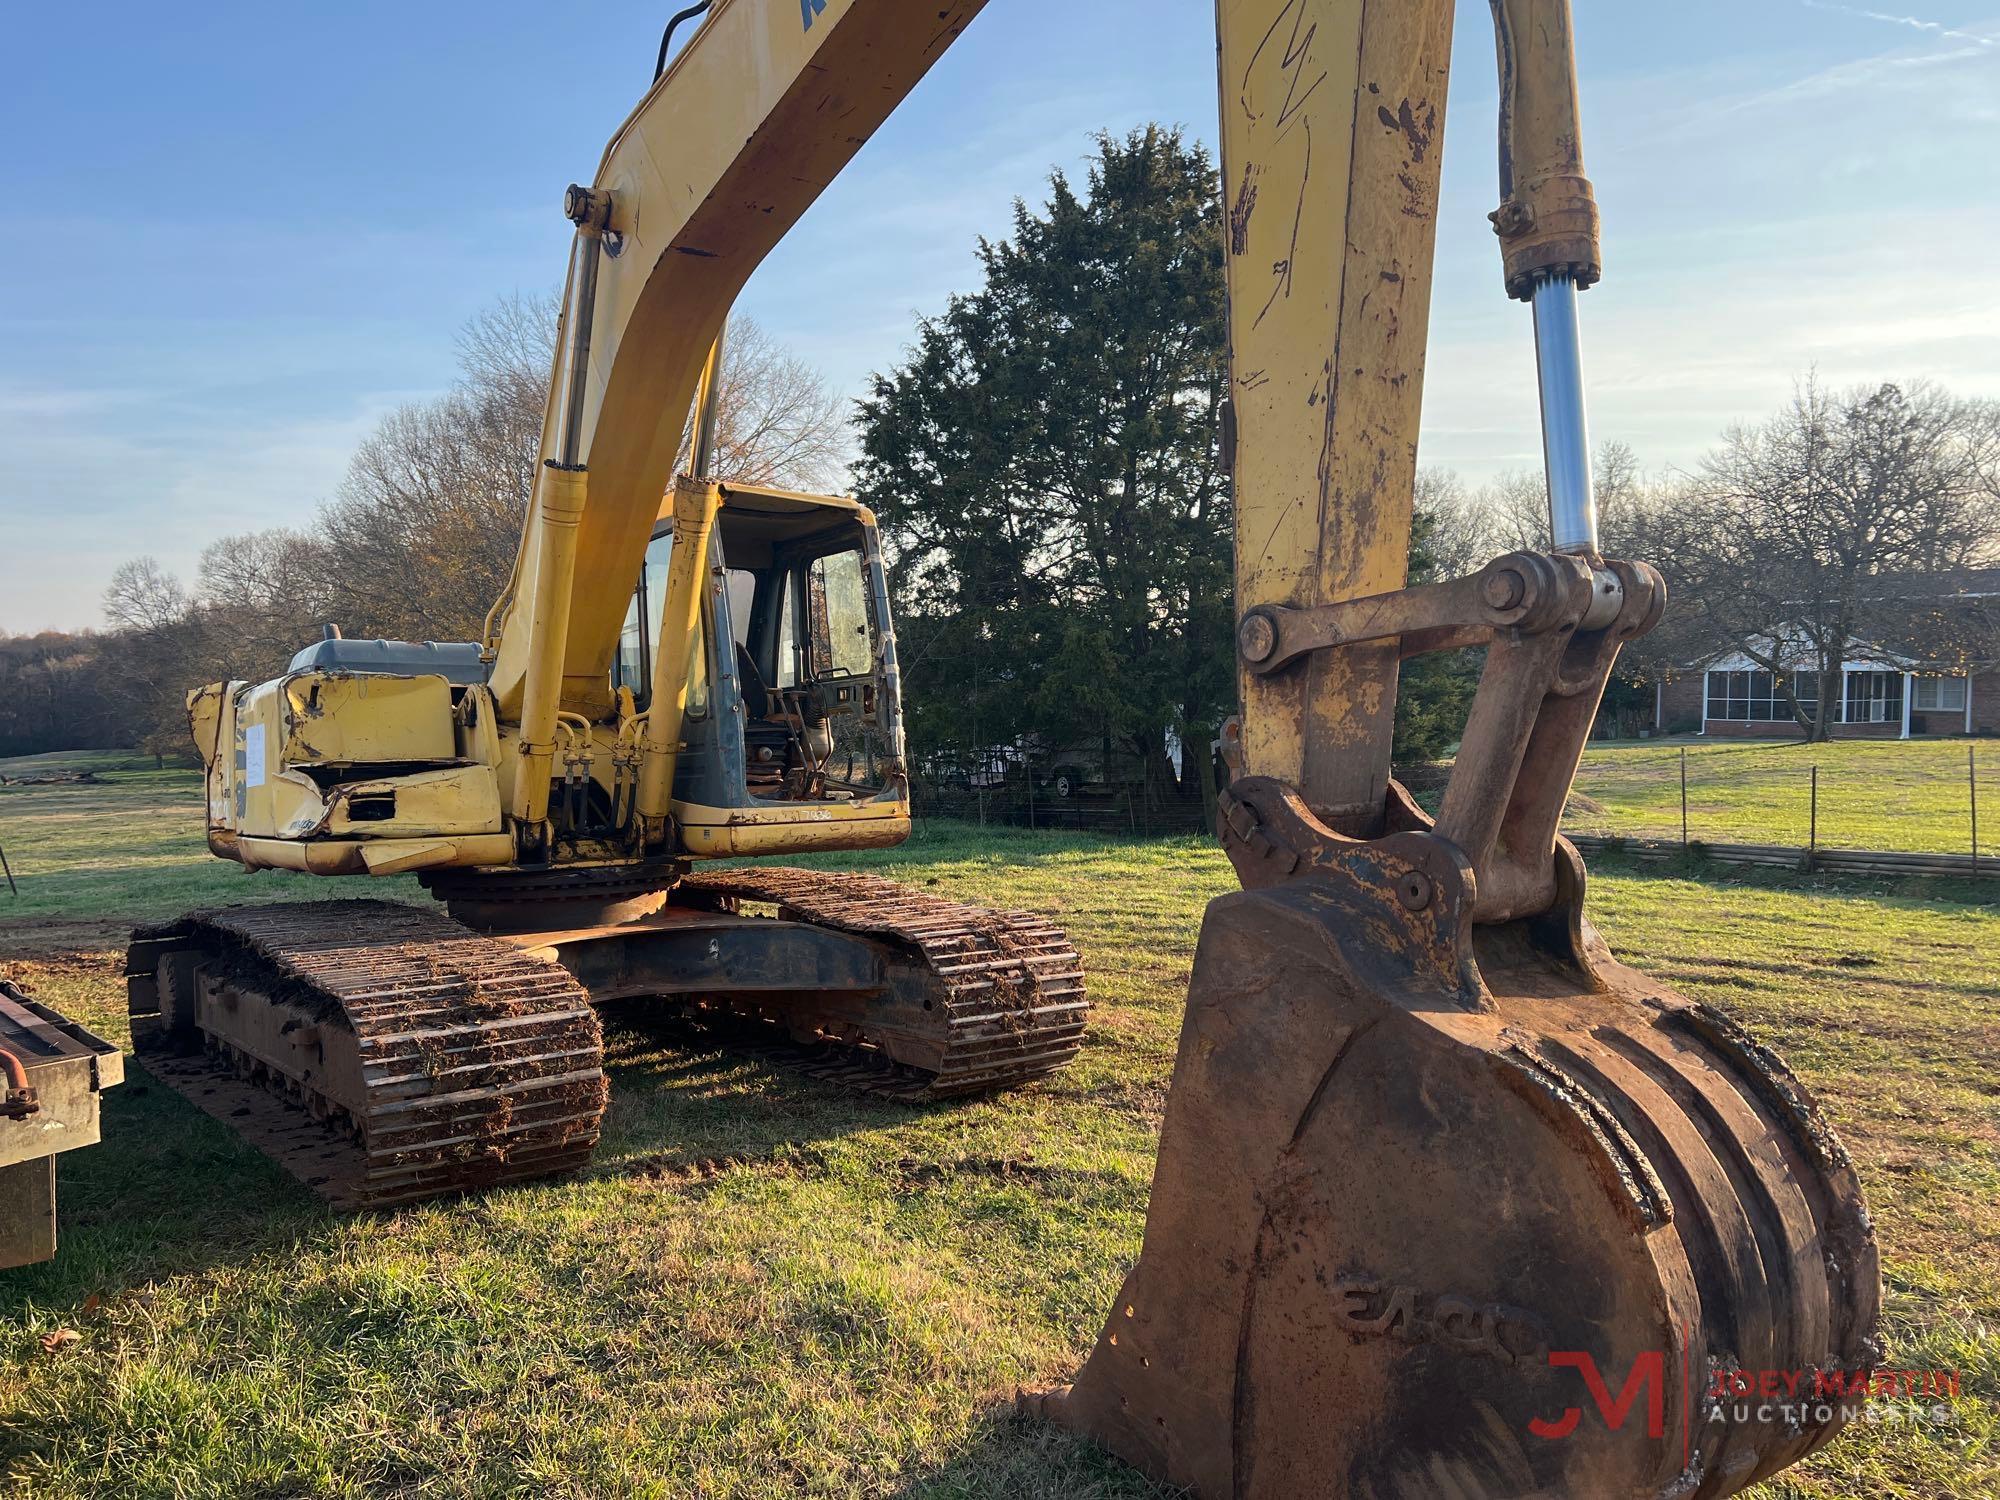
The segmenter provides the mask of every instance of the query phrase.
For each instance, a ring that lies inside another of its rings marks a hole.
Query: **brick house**
[[[1927,659],[1919,642],[1902,643],[1898,649],[1857,641],[1837,678],[1825,689],[1837,695],[1831,734],[1837,738],[1915,738],[2000,733],[2000,660]],[[1656,685],[1653,727],[1657,733],[1698,733],[1718,737],[1779,738],[1804,736],[1772,674],[1741,653],[1727,653],[1671,672]],[[1941,604],[1985,616],[2000,614],[2000,569],[1983,569],[1953,581],[1959,586],[1939,591]],[[1816,670],[1803,669],[1787,674],[1800,701],[1810,708],[1820,687]],[[1780,651],[1764,655],[1809,660],[1805,652]]]

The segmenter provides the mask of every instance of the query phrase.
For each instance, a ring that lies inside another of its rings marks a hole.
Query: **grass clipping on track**
[[[940,896],[1050,914],[1079,942],[1096,1005],[1089,1044],[1069,1070],[999,1100],[916,1108],[853,1096],[618,1007],[606,1028],[614,1098],[595,1166],[586,1176],[371,1217],[342,1218],[139,1068],[106,1098],[105,1143],[61,1158],[64,1249],[53,1265],[0,1274],[0,1493],[43,1496],[172,1495],[705,1496],[1127,1497],[1160,1493],[1078,1441],[1011,1419],[1013,1388],[1065,1377],[1091,1343],[1138,1243],[1200,908],[1232,884],[1222,858],[1202,840],[1131,842],[935,826],[903,849],[828,862],[900,877]],[[1994,1404],[2000,1380],[2000,913],[1949,887],[1929,901],[1868,884],[1634,875],[1605,862],[1592,879],[1592,912],[1623,959],[1726,1011],[1784,1054],[1818,1095],[1856,1157],[1882,1237],[1892,1364],[1963,1370],[1965,1393],[1945,1427],[1857,1429],[1759,1493],[1764,1500],[2000,1494]],[[341,883],[246,878],[202,851],[191,776],[0,790],[0,829],[29,899],[53,882],[100,933],[190,906],[346,893]],[[125,1034],[116,942],[62,943],[0,909],[0,970],[112,1037]]]

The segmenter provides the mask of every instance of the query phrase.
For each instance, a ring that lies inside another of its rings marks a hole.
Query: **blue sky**
[[[385,411],[449,384],[457,328],[494,296],[557,285],[569,239],[559,203],[644,88],[669,0],[646,4],[411,3],[138,5],[13,7],[0,151],[0,631],[96,623],[102,588],[120,560],[147,553],[189,576],[202,545],[224,533],[309,521],[359,440]],[[2000,1],[1914,0],[1916,11],[1800,0],[1577,0],[1588,160],[1607,218],[1608,280],[1583,301],[1595,436],[1628,441],[1652,468],[1691,463],[1727,422],[1768,412],[1810,367],[1833,382],[1929,376],[1967,394],[2000,395]],[[1014,196],[1036,198],[1052,165],[1076,166],[1094,131],[1165,119],[1214,140],[1213,37],[1208,0],[995,0],[751,284],[744,307],[849,392],[899,357],[917,317],[973,281],[975,236],[1005,233]],[[1494,93],[1487,5],[1461,0],[1422,458],[1478,478],[1537,461],[1532,349],[1523,313],[1501,295],[1492,239]]]

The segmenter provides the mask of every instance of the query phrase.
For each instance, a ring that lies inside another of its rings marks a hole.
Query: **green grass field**
[[[1679,840],[1681,829],[1680,757],[1686,748],[1690,839],[1707,842],[1805,845],[1810,837],[1812,768],[1819,767],[1818,844],[1828,848],[1967,854],[1971,849],[1971,790],[1967,752],[1976,754],[1984,854],[2000,856],[2000,741],[1842,741],[1818,744],[1690,739],[1595,746],[1586,752],[1564,825],[1571,832]]]
[[[52,1265],[0,1273],[0,1493],[42,1496],[690,1496],[1077,1497],[1159,1493],[1083,1444],[1011,1418],[1014,1387],[1064,1377],[1087,1348],[1138,1242],[1200,905],[1232,884],[1222,857],[1202,840],[1135,842],[941,826],[897,851],[852,859],[958,897],[1060,912],[1084,950],[1098,1007],[1083,1056],[1056,1079],[1000,1100],[922,1109],[856,1099],[784,1068],[728,1055],[627,1007],[608,1017],[615,1099],[598,1161],[581,1177],[379,1216],[339,1217],[137,1066],[107,1099],[105,1143],[61,1158],[64,1250]],[[1952,1424],[1922,1430],[1860,1429],[1762,1493],[1766,1500],[2000,1495],[2000,913],[1959,888],[1926,900],[1878,887],[1643,875],[1606,868],[1593,883],[1593,912],[1623,956],[1734,1015],[1788,1055],[1847,1134],[1881,1229],[1894,1362],[1966,1372]],[[190,775],[105,768],[101,785],[0,789],[0,835],[23,883],[15,906],[0,892],[0,969],[109,1035],[123,1036],[116,928],[196,902],[325,893],[325,884],[237,873],[201,851]],[[40,1340],[63,1328],[81,1336],[51,1354]]]

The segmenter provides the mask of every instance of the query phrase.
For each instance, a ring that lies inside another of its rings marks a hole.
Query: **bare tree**
[[[1444,577],[1459,576],[1477,569],[1496,555],[1511,550],[1544,550],[1550,545],[1548,489],[1541,469],[1507,470],[1476,489],[1469,489],[1457,472],[1428,466],[1418,473],[1416,507],[1433,519],[1429,542]],[[1631,447],[1612,440],[1600,446],[1594,464],[1594,487],[1605,550],[1615,555],[1641,557],[1644,553],[1632,550],[1647,533],[1649,513],[1668,500],[1668,487],[1643,473]]]
[[[500,299],[474,316],[460,332],[456,342],[462,387],[508,410],[513,426],[532,426],[539,432],[555,357],[560,304],[555,294],[532,298],[517,293]]]
[[[325,544],[328,592],[336,620],[348,631],[408,639],[475,639],[486,610],[504,585],[515,556],[540,443],[541,415],[496,399],[483,402],[475,391],[460,391],[389,414],[358,450],[335,497],[320,513],[319,534]]]
[[[313,639],[338,612],[331,586],[333,577],[328,544],[320,538],[284,529],[275,529],[220,539],[204,550],[199,567],[197,596],[213,671],[246,680],[261,680],[282,671],[296,651]]]
[[[1452,579],[1478,570],[1498,549],[1491,544],[1493,529],[1485,507],[1454,470],[1428,465],[1417,472],[1413,505],[1418,516],[1426,518],[1423,539],[1437,579]]]
[[[400,409],[386,417],[358,451],[336,496],[321,516],[331,608],[348,630],[413,639],[471,639],[511,573],[541,451],[543,422],[554,357],[557,309],[554,299],[512,298],[499,302],[469,323],[459,338],[460,382],[446,397]],[[822,376],[789,353],[752,321],[740,318],[732,324],[719,417],[719,477],[796,489],[819,488],[836,480],[842,468],[842,403]],[[680,461],[686,462],[690,436],[684,429]]]
[[[323,544],[327,607],[345,630],[408,639],[472,639],[511,570],[540,457],[544,415],[555,350],[556,299],[515,296],[497,302],[470,320],[457,338],[460,380],[447,395],[391,412],[361,445],[333,499],[322,509],[316,540]]]
[[[180,581],[148,556],[121,564],[106,592],[103,607],[115,631],[101,640],[101,686],[131,742],[157,756],[191,754],[184,700],[186,689],[211,678],[206,670],[208,637],[202,612]]]
[[[1837,713],[1839,675],[1857,642],[1924,638],[1933,645],[1948,622],[1936,607],[1939,575],[1990,560],[2000,548],[1999,426],[1989,405],[1962,401],[1931,385],[1863,387],[1835,395],[1808,378],[1787,408],[1762,425],[1734,428],[1700,466],[1685,508],[1661,519],[1674,581],[1689,619],[1712,650],[1733,649],[1773,675],[1775,689],[1812,739],[1825,739]]]
[[[716,477],[752,484],[806,491],[826,489],[839,482],[845,471],[845,425],[840,398],[816,369],[794,356],[752,319],[737,317],[729,324],[718,418]],[[693,413],[682,438],[678,467],[687,468],[692,440]]]
[[[100,647],[119,716],[150,749],[185,752],[183,693],[192,686],[224,677],[256,679],[274,675],[329,622],[350,633],[420,640],[473,640],[512,568],[537,467],[556,338],[556,299],[514,296],[497,302],[468,323],[458,338],[459,380],[450,393],[391,412],[357,450],[337,491],[308,531],[273,530],[220,539],[205,550],[193,591],[149,557],[120,566],[103,602],[113,632]],[[830,486],[843,472],[843,405],[824,379],[746,318],[733,324],[720,410],[720,476],[799,490]]]
[[[165,570],[154,557],[146,556],[129,560],[118,567],[104,595],[103,608],[108,621],[116,628],[135,631],[154,630],[181,620],[189,609],[189,596],[177,577]]]
[[[1518,469],[1503,472],[1476,490],[1475,500],[1486,516],[1493,553],[1515,550],[1545,550],[1551,545],[1548,492],[1545,475],[1538,469]]]

